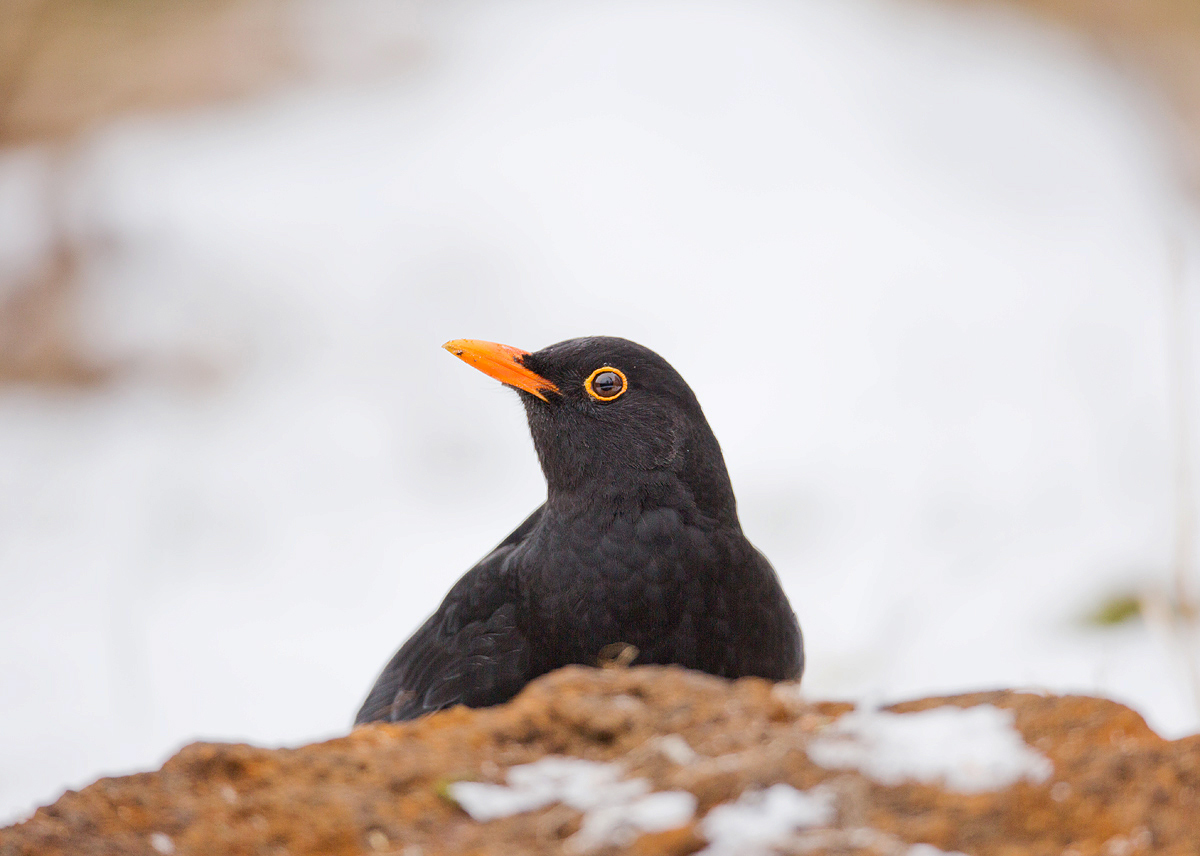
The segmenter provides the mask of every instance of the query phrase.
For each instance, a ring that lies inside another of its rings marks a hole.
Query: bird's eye
[[[586,392],[594,399],[604,402],[608,402],[614,400],[624,393],[627,387],[627,380],[624,374],[618,369],[606,366],[593,371],[584,384]]]

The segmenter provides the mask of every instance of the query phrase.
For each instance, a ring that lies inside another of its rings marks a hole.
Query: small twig
[[[605,669],[626,668],[636,660],[640,652],[636,646],[623,642],[616,642],[604,646],[600,651],[598,657],[598,666]]]

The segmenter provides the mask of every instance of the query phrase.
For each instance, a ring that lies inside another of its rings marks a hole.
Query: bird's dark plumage
[[[533,678],[566,664],[596,665],[605,647],[620,642],[637,648],[637,663],[676,664],[731,678],[754,675],[774,680],[799,679],[804,663],[801,632],[772,567],[742,534],[733,493],[720,449],[692,390],[666,361],[648,349],[622,338],[597,337],[568,340],[530,354],[505,346],[462,340],[445,347],[520,392],[547,487],[547,501],[455,584],[440,606],[388,663],[358,714],[356,722],[409,719],[456,704],[487,706],[508,700]]]

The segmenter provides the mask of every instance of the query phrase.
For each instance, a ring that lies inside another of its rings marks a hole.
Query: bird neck
[[[566,512],[592,514],[602,517],[618,510],[623,514],[636,514],[649,509],[669,507],[685,514],[714,521],[714,525],[739,529],[734,495],[719,444],[701,413],[685,415],[652,409],[637,419],[621,423],[591,418],[583,419],[567,408],[547,407],[526,395],[524,401],[533,442],[548,486],[548,507]]]
[[[547,507],[558,515],[567,518],[592,517],[602,520],[618,517],[636,518],[649,511],[669,507],[678,512],[683,520],[710,528],[725,528],[740,531],[735,499],[727,477],[714,484],[705,484],[699,490],[669,470],[622,472],[619,477],[561,482],[548,482]]]

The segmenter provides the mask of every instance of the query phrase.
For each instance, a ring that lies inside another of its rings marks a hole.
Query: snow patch
[[[451,797],[476,821],[487,821],[562,803],[585,813],[580,830],[568,840],[568,847],[575,852],[586,852],[605,845],[626,845],[640,834],[676,828],[689,822],[695,813],[696,799],[691,793],[680,791],[650,792],[650,783],[644,778],[624,779],[622,767],[615,764],[552,756],[530,764],[511,767],[506,774],[507,785],[473,782],[456,782],[447,787]]]
[[[450,795],[476,820],[487,821],[559,803],[584,811],[608,805],[627,803],[649,792],[649,783],[644,779],[622,779],[623,771],[618,765],[556,756],[550,756],[533,763],[510,768],[506,775],[507,785],[472,782],[458,782],[449,786]]]
[[[918,843],[910,846],[905,853],[905,856],[967,856],[960,851],[944,851],[931,844],[925,843]]]
[[[681,735],[675,734],[670,734],[653,738],[653,745],[666,759],[674,764],[682,766],[693,763],[698,759],[698,755]]]
[[[628,846],[642,833],[659,832],[684,826],[693,818],[696,808],[696,797],[687,791],[665,791],[648,794],[629,802],[596,807],[585,814],[580,830],[568,840],[567,847],[570,852],[588,852],[607,845]]]
[[[921,712],[899,714],[862,708],[845,715],[807,745],[807,754],[816,764],[828,768],[854,768],[882,784],[895,785],[910,779],[960,792],[973,793],[1003,789],[1022,779],[1043,783],[1053,772],[1052,762],[1026,744],[1014,726],[1013,713],[988,704],[967,708],[945,706]]]
[[[836,814],[833,794],[820,788],[805,792],[781,783],[764,790],[745,791],[736,802],[714,807],[700,824],[700,831],[711,844],[701,853],[707,856],[723,856],[727,854],[740,856],[769,851],[772,847],[783,844],[798,830],[831,824]]]

